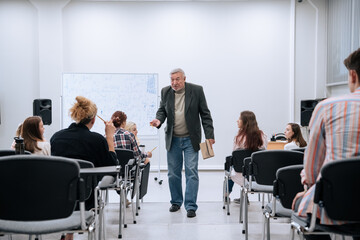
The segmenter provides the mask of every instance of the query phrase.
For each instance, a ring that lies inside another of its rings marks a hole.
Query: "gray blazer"
[[[185,119],[187,127],[189,132],[192,145],[195,151],[199,151],[199,144],[201,140],[201,131],[200,116],[206,139],[214,139],[214,132],[213,123],[210,111],[208,108],[206,100],[202,86],[197,85],[185,82]],[[167,118],[167,124],[165,129],[165,133],[166,149],[169,151],[171,147],[173,132],[175,113],[174,114],[175,100],[175,96],[174,91],[170,86],[166,86],[161,91],[161,99],[160,106],[156,114],[156,119],[160,120],[161,123],[158,127],[159,129],[164,122]]]

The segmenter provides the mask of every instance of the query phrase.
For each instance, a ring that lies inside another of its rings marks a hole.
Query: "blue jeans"
[[[185,171],[186,185],[185,194],[185,198],[184,205],[186,210],[192,210],[196,211],[198,207],[196,203],[199,184],[198,169],[198,152],[194,151],[191,142],[190,137],[173,137],[170,151],[167,152],[168,174],[169,186],[171,195],[171,199],[170,203],[175,205],[181,206],[183,202],[182,183],[182,167],[184,161]]]

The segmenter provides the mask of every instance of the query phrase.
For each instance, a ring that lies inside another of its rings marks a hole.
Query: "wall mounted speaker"
[[[313,112],[317,104],[321,101],[325,99],[326,98],[320,98],[322,99],[306,100],[301,100],[301,111],[300,115],[301,117],[301,126],[308,126]]]
[[[52,103],[50,99],[35,99],[33,102],[33,115],[36,116],[40,116],[42,119],[44,125],[50,125],[52,122]]]

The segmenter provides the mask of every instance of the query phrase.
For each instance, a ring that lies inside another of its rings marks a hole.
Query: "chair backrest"
[[[0,188],[3,194],[0,194],[0,219],[4,220],[23,221],[35,221],[65,218],[71,215],[74,210],[78,195],[80,179],[80,169],[78,164],[75,160],[59,157],[44,156],[34,155],[14,155],[16,156],[0,157]]]
[[[120,165],[121,165],[121,173],[123,176],[125,169],[125,165],[127,165],[130,159],[134,159],[134,152],[131,150],[119,148],[115,148],[116,155]]]
[[[295,148],[290,150],[302,152],[304,153],[306,149],[306,147],[301,147],[303,148]]]
[[[302,183],[301,185],[301,180],[300,173],[303,168],[303,164],[299,165],[293,165],[285,167],[279,168],[276,173],[276,179],[273,184],[274,188],[273,189],[273,194],[280,202],[284,208],[291,209],[292,202],[297,193],[304,190]]]
[[[140,185],[139,198],[140,199],[141,199],[146,195],[148,186],[148,182],[150,170],[150,161],[149,163],[145,165],[145,166],[142,170]]]
[[[251,160],[251,157],[246,157],[245,159],[244,157],[243,164],[242,173],[244,178],[246,178],[249,182],[249,173],[250,175],[249,170],[250,172],[249,168]],[[252,176],[252,180],[256,180],[253,178]]]
[[[230,171],[230,167],[232,166],[232,156],[227,156],[225,157],[224,170],[226,171]]]
[[[252,156],[250,155],[255,151],[253,151],[246,149],[240,149],[232,152],[232,163],[235,171],[238,172],[242,172],[243,164],[243,162],[244,158],[248,157]]]
[[[287,150],[268,150],[256,152],[251,155],[251,162],[249,167],[250,175],[254,176],[258,184],[272,186],[273,182],[276,178],[276,173],[278,169],[286,166],[293,165],[303,164],[303,154],[302,152]]]
[[[15,150],[5,149],[4,150],[0,150],[0,157],[7,156],[15,155]],[[30,155],[31,153],[29,151],[25,151],[24,154]]]
[[[101,179],[103,177],[101,176],[89,175],[85,177],[83,175],[82,177],[85,182],[85,199],[89,199],[93,190]],[[94,168],[94,164],[92,162],[80,159],[75,159],[81,168]]]
[[[324,208],[329,217],[334,220],[343,221],[351,221],[360,222],[360,207],[359,203],[360,195],[358,188],[360,185],[360,176],[359,172],[360,166],[360,157],[346,159],[330,162],[323,166],[321,170],[321,178],[316,184],[314,202],[319,204],[319,206]]]

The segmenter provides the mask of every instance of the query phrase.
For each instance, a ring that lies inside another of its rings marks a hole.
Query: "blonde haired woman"
[[[134,134],[135,138],[136,141],[138,146],[140,147],[140,142],[137,136],[138,131],[137,128],[136,124],[133,122],[129,121],[128,123],[127,121],[124,129],[129,132]],[[151,155],[147,153],[142,153],[142,156],[146,158],[145,159],[144,163],[146,164],[150,162],[149,158],[153,157],[152,156],[152,153]]]

